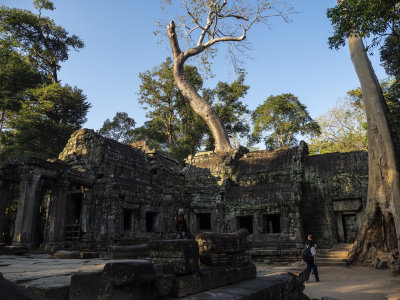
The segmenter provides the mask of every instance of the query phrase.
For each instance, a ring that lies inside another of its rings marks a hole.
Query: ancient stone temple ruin
[[[224,153],[201,153],[187,159],[187,166],[182,169],[177,161],[161,152],[150,149],[144,144],[124,145],[103,137],[88,129],[83,129],[74,133],[58,159],[49,160],[31,159],[23,161],[17,159],[6,162],[0,168],[0,228],[2,242],[16,246],[56,250],[65,248],[100,249],[114,245],[132,245],[149,241],[175,238],[175,227],[173,219],[178,209],[183,208],[189,220],[190,229],[193,234],[201,232],[232,232],[242,228],[247,228],[254,248],[273,247],[280,249],[301,248],[305,234],[312,234],[319,244],[327,246],[340,242],[352,242],[360,225],[367,194],[367,153],[361,152],[308,156],[307,145],[303,142],[297,147],[272,151],[261,151],[249,152],[244,147]]]

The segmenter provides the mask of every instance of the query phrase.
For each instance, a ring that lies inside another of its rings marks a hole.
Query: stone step
[[[333,244],[332,250],[350,250],[353,246],[353,244],[343,243],[339,243],[337,244]]]
[[[318,257],[333,258],[347,258],[348,256],[348,252],[331,252],[329,253],[317,253]]]
[[[329,266],[334,265],[342,266],[346,265],[347,260],[346,259],[338,258],[323,258],[317,257],[317,265]]]

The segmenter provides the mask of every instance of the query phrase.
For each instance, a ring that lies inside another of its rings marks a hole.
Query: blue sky
[[[159,0],[136,1],[128,0],[53,0],[57,10],[49,14],[56,23],[65,27],[68,31],[81,37],[85,43],[85,47],[78,52],[72,51],[69,60],[63,64],[59,77],[63,83],[78,87],[83,90],[92,106],[85,127],[98,130],[107,118],[112,119],[117,111],[126,112],[140,125],[146,120],[145,112],[136,99],[140,83],[138,74],[163,62],[171,52],[168,44],[158,44],[153,32],[156,28],[155,22],[160,19],[168,20],[174,18],[161,11]],[[249,32],[248,37],[252,50],[248,54],[253,58],[246,61],[245,66],[247,74],[245,83],[251,87],[244,101],[253,110],[269,96],[290,92],[297,96],[308,108],[310,115],[314,118],[328,111],[338,100],[343,98],[348,90],[358,87],[359,83],[350,58],[347,46],[338,51],[329,49],[327,41],[333,30],[326,16],[326,9],[335,5],[337,0],[288,0],[298,13],[291,17],[292,23],[285,23],[279,19],[273,19],[270,28],[260,26]],[[214,87],[218,81],[232,81],[236,79],[234,72],[227,67],[228,62],[224,55],[220,55],[214,60],[213,71],[216,77],[206,81],[205,86]],[[0,0],[2,5],[33,10],[32,0]],[[379,63],[379,55],[373,55],[371,60],[379,79],[383,79],[386,75]]]

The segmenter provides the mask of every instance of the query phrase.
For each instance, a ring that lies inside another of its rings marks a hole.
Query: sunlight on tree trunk
[[[177,86],[189,103],[192,109],[205,121],[211,132],[215,141],[215,151],[217,152],[226,151],[232,149],[226,130],[219,117],[213,110],[209,104],[204,100],[200,96],[187,80],[184,73],[184,63],[189,56],[185,55],[185,52],[181,52],[179,46],[175,30],[175,25],[172,20],[168,28],[168,35],[173,53],[174,63],[174,77]]]
[[[367,117],[368,135],[368,163],[369,171],[368,194],[363,224],[353,248],[350,254],[349,261],[365,262],[373,259],[383,254],[392,252],[400,249],[400,197],[399,156],[395,144],[391,127],[389,112],[379,84],[360,37],[352,36],[348,38],[351,57],[361,85]]]

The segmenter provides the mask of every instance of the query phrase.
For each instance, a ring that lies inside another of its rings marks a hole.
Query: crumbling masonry
[[[91,130],[83,129],[73,134],[58,159],[46,161],[37,159],[7,161],[0,168],[0,230],[2,242],[9,244],[31,248],[58,249],[66,248],[101,249],[111,245],[139,244],[150,240],[175,238],[174,217],[178,208],[183,208],[188,216],[192,233],[207,232],[232,232],[242,228],[248,228],[253,247],[298,248],[302,247],[305,234],[313,234],[320,245],[328,246],[340,242],[352,242],[361,222],[367,194],[367,153],[361,152],[308,156],[307,145],[302,141],[298,147],[282,150],[249,152],[244,147],[225,153],[202,153],[188,158],[186,167],[182,170],[177,161],[161,152],[149,149],[145,144],[124,145],[102,137]]]

